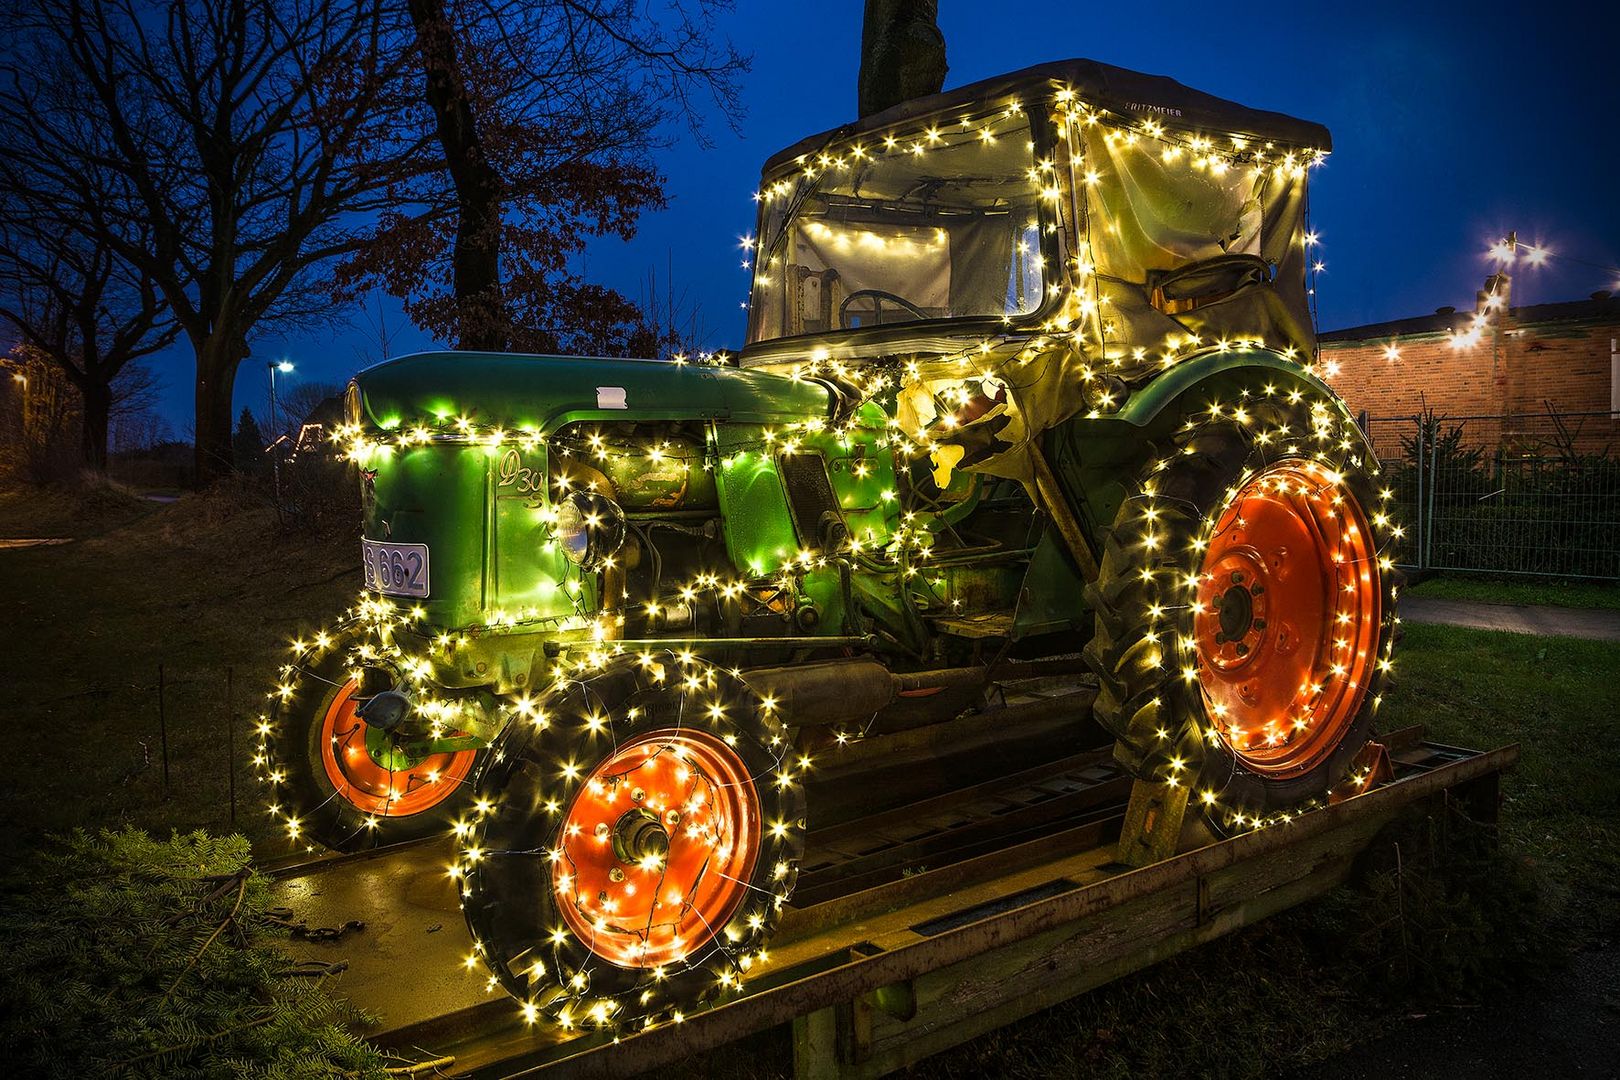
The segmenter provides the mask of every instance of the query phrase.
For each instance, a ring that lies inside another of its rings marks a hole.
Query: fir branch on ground
[[[0,886],[0,1017],[0,1055],[17,1074],[45,1077],[286,1078],[385,1075],[381,1055],[347,1030],[356,1015],[317,980],[290,975],[291,961],[272,942],[268,883],[251,870],[247,840],[196,832],[156,841],[137,829],[56,837],[10,868]]]

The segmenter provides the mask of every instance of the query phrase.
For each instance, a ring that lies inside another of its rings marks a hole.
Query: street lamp
[[[30,381],[22,364],[8,357],[0,357],[0,367],[10,368],[12,372],[12,381],[18,385],[20,397],[20,419],[21,429],[25,436],[28,430],[30,398]]]
[[[279,361],[271,361],[267,363],[270,399],[270,418],[273,454],[272,459],[275,496],[279,514],[281,494],[279,462],[280,464],[280,451],[275,442],[279,437],[275,429],[279,426],[276,390],[276,376],[278,372],[284,374],[291,373],[295,367],[287,358]]]
[[[294,370],[294,365],[286,359],[267,362],[271,408],[271,423],[273,427],[277,424],[276,387],[276,373],[288,374]]]
[[[278,372],[284,374],[291,373],[294,369],[294,365],[286,359],[278,361],[271,361],[267,363],[267,368],[269,383],[270,411],[270,423],[273,430],[279,425],[276,389],[276,376]]]

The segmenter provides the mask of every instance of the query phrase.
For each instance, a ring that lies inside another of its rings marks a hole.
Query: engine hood
[[[463,420],[478,428],[528,429],[544,435],[579,420],[697,419],[772,424],[828,415],[831,394],[826,386],[762,372],[674,362],[451,351],[435,351],[399,356],[356,374],[350,392],[350,422],[375,431],[422,425],[436,427]]]

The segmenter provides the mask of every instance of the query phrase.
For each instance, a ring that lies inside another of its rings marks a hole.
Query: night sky
[[[1488,243],[1508,230],[1563,257],[1515,274],[1515,304],[1579,299],[1598,289],[1620,289],[1613,267],[1620,262],[1620,140],[1616,127],[1616,19],[1599,15],[1605,4],[1333,4],[1331,12],[1306,4],[1182,2],[1091,4],[1075,0],[1025,0],[1017,4],[941,0],[950,69],[946,89],[1040,62],[1078,56],[1170,77],[1218,96],[1323,122],[1334,134],[1334,153],[1312,181],[1313,223],[1321,236],[1320,324],[1326,330],[1427,313],[1441,305],[1467,307],[1492,265],[1484,256]],[[713,147],[701,148],[685,131],[658,162],[670,178],[671,208],[646,220],[634,242],[599,242],[588,256],[590,276],[638,298],[651,268],[663,279],[672,256],[676,293],[699,305],[711,348],[740,344],[747,283],[736,241],[753,227],[753,193],[761,161],[781,147],[854,118],[861,0],[801,3],[740,0],[722,27],[755,62],[742,84],[747,111],[734,135],[720,116],[707,125]],[[307,337],[258,336],[237,380],[237,405],[265,410],[266,360],[288,357],[298,368],[289,378],[343,383],[354,370],[379,359],[375,337],[357,328]],[[181,433],[190,417],[191,358],[178,350],[157,361],[167,385],[164,411]],[[395,354],[434,345],[390,306],[387,316]]]

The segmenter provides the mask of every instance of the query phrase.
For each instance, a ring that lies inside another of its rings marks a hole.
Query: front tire
[[[1380,467],[1361,433],[1334,397],[1301,379],[1242,383],[1223,401],[1183,402],[1179,426],[1149,459],[1117,513],[1088,600],[1095,613],[1095,633],[1084,654],[1101,682],[1094,715],[1117,736],[1116,757],[1141,779],[1192,785],[1194,798],[1220,832],[1263,825],[1324,797],[1345,775],[1369,736],[1390,662],[1395,622],[1395,576],[1389,550],[1401,532],[1388,515],[1389,490],[1376,482]]]
[[[385,666],[394,650],[361,620],[297,646],[295,662],[284,668],[268,714],[261,719],[257,761],[274,794],[271,810],[294,845],[317,843],[339,851],[363,850],[448,832],[470,803],[473,775],[482,750],[460,749],[437,753],[412,751],[406,741],[374,728],[355,713],[364,700],[360,695],[360,662]]]
[[[462,844],[463,908],[479,954],[531,1022],[544,1012],[565,1026],[631,1027],[671,1015],[739,986],[760,961],[797,874],[806,822],[801,764],[790,759],[790,741],[772,708],[741,679],[699,660],[664,653],[612,661],[601,673],[555,690],[530,715],[508,724],[477,780],[479,815]]]

